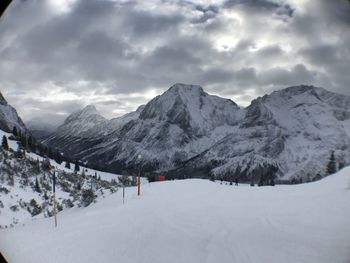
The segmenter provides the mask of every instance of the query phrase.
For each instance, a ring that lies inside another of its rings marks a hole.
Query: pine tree
[[[82,189],[81,201],[82,205],[86,207],[87,206],[91,204],[94,200],[96,197],[96,196],[93,190],[91,189],[84,189],[83,191]]]
[[[49,200],[49,197],[46,190],[44,193],[44,198],[45,200]]]
[[[5,149],[7,152],[9,149],[9,147],[7,139],[5,135],[4,134],[2,141],[2,145],[3,149]]]
[[[251,179],[250,186],[254,187],[255,185],[254,181],[254,177],[255,176],[251,175]]]
[[[332,151],[330,155],[330,156],[327,166],[327,174],[330,175],[336,173],[337,171],[335,156],[334,151]]]
[[[27,142],[29,150],[30,149],[32,149],[34,143],[33,138],[32,136],[29,136]]]
[[[67,169],[71,169],[70,162],[68,161],[66,161],[65,166]]]
[[[77,163],[76,161],[74,170],[76,173],[80,171],[80,168],[78,162]]]
[[[16,138],[18,135],[18,131],[16,126],[14,126],[12,132],[12,133]]]
[[[210,173],[209,180],[215,182],[215,177],[212,173],[211,175]]]
[[[54,158],[57,163],[60,164],[63,162],[61,153],[57,151],[54,153]]]
[[[43,192],[42,191],[38,180],[36,177],[35,186],[35,191],[39,193]]]

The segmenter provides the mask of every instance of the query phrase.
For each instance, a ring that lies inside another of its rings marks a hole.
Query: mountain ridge
[[[4,131],[9,132],[15,127],[20,130],[24,132],[28,132],[28,130],[25,125],[21,118],[19,116],[15,108],[12,107],[6,100],[3,96],[1,92],[0,93],[0,129]]]
[[[137,167],[141,167],[147,173],[164,173],[178,178],[182,173],[196,174],[196,169],[201,171],[202,176],[236,176],[243,180],[250,180],[253,174],[272,173],[279,178],[302,178],[309,181],[319,176],[325,176],[324,167],[321,167],[327,160],[331,151],[335,151],[340,163],[349,163],[350,157],[346,150],[350,142],[346,127],[350,127],[350,98],[313,86],[302,85],[285,88],[257,98],[247,108],[240,108],[231,100],[207,94],[200,86],[177,83],[136,111],[115,119],[100,126],[98,131],[92,129],[70,145],[69,152],[76,152],[75,157],[96,165],[104,165],[113,171],[129,173],[137,173]],[[59,148],[61,141],[54,145]],[[335,139],[329,135],[335,133]],[[50,141],[55,143],[54,136]],[[296,155],[300,151],[300,158]],[[293,173],[293,169],[298,171]],[[142,158],[138,159],[139,154]]]

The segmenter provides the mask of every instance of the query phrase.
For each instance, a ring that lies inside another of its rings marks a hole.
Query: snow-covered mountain
[[[73,144],[76,148],[75,156],[100,165],[104,165],[120,172],[124,170],[136,170],[141,163],[143,171],[153,171],[166,168],[172,168],[178,164],[201,153],[214,143],[225,137],[232,128],[239,123],[243,116],[242,111],[235,103],[230,100],[206,94],[200,86],[180,84],[175,84],[166,92],[150,101],[147,105],[139,107],[137,111],[112,120],[106,125],[99,125],[98,129],[89,130],[88,142],[95,138],[102,139],[91,147],[86,147],[86,138],[80,137],[81,146]],[[61,145],[57,138],[63,137],[59,129],[48,142],[66,151],[71,149],[72,141],[65,141],[66,147]],[[101,137],[102,131],[106,133]],[[72,136],[65,136],[71,139]],[[141,154],[141,159],[137,158]],[[72,119],[71,115],[68,119]],[[70,133],[78,134],[70,131]]]
[[[21,119],[18,115],[16,110],[10,105],[8,103],[0,92],[0,129],[7,132],[12,131],[13,127],[16,126],[18,130],[19,129],[23,131],[27,131],[27,129],[25,125]]]
[[[331,151],[335,152],[337,163],[341,166],[350,163],[350,131],[350,97],[333,93],[321,88],[309,86],[297,86],[284,89],[254,100],[247,108],[241,109],[232,101],[205,93],[200,86],[180,84],[176,84],[168,90],[134,112],[122,117],[109,121],[93,113],[94,119],[102,120],[86,124],[85,115],[72,114],[61,127],[51,138],[49,142],[62,150],[71,152],[77,158],[120,172],[136,172],[141,169],[145,172],[157,172],[177,177],[188,176],[209,176],[226,177],[235,176],[248,181],[253,175],[255,180],[262,177],[268,180],[270,176],[277,176],[283,179],[296,179],[311,180],[326,175],[325,170]],[[79,129],[75,129],[75,123],[79,123]],[[74,124],[71,129],[72,119]]]
[[[264,176],[267,181],[269,176],[276,174],[285,179],[292,178],[309,181],[326,175],[326,167],[330,157],[331,151],[335,151],[336,161],[340,167],[350,162],[350,134],[349,130],[350,124],[350,98],[327,91],[325,89],[308,86],[297,86],[281,90],[257,99],[247,108],[245,117],[240,125],[232,133],[200,155],[186,163],[185,168],[177,172],[187,173],[196,172],[209,172],[218,176],[237,176],[243,179],[255,176],[255,181]]]
[[[58,127],[57,131],[44,140],[44,143],[51,146],[59,149],[63,149],[68,156],[71,152],[75,153],[84,149],[88,149],[93,146],[101,142],[101,138],[103,138],[105,134],[105,128],[108,122],[105,118],[100,115],[96,108],[92,105],[87,105],[84,109],[77,111],[73,113],[65,120],[63,124]]]

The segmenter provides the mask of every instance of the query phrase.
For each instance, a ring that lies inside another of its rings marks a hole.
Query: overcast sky
[[[16,108],[25,121],[33,120],[42,122],[59,123],[68,114],[89,104],[95,104],[104,117],[112,118],[136,109],[177,82],[199,84],[209,93],[229,98],[244,106],[248,105],[253,98],[287,86],[302,84],[311,84],[350,96],[350,4],[348,0],[149,0],[130,1],[123,0],[15,0],[0,21],[0,90],[8,101]]]

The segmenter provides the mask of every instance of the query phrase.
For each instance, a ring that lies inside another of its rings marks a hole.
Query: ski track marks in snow
[[[7,230],[1,230],[0,247],[11,262],[85,262],[127,262],[158,263],[216,262],[259,263],[263,262],[290,263],[300,262],[311,263],[347,263],[350,259],[350,191],[348,187],[350,167],[318,182],[300,185],[283,185],[272,187],[229,186],[198,179],[162,182],[143,185],[140,198],[135,188],[127,188],[126,205],[122,205],[122,190],[86,208],[74,208],[60,212],[58,229],[54,229],[52,219],[39,219],[26,225]]]

